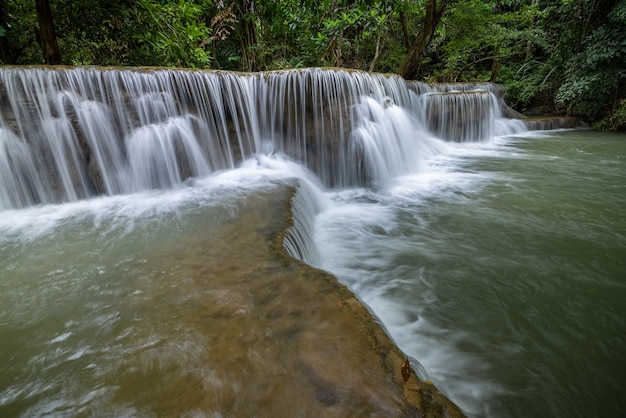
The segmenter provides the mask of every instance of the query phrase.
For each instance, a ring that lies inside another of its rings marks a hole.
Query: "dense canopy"
[[[507,89],[507,100],[513,107],[528,114],[567,114],[579,116],[604,129],[626,129],[626,0],[331,0],[0,0],[0,63],[7,65],[39,64],[139,66],[168,66],[246,71],[258,71],[315,66],[331,66],[400,74],[407,78],[438,82],[467,81],[491,81],[501,83]]]

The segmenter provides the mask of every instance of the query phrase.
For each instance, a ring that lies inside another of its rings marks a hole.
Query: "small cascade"
[[[40,165],[35,163],[31,153],[30,146],[22,141],[8,129],[0,128],[0,210],[13,208],[29,206],[37,203],[37,197],[48,194],[45,186],[38,182],[33,182],[30,173],[35,172]]]
[[[461,142],[488,140],[493,137],[495,120],[495,105],[492,94],[483,90],[478,90],[467,92],[449,92],[427,93],[421,96],[424,103],[424,118],[426,126],[438,137],[448,141]]]
[[[310,265],[319,266],[321,261],[318,249],[313,240],[314,234],[314,221],[316,216],[325,209],[325,205],[322,203],[326,200],[315,192],[320,189],[315,189],[305,182],[300,184],[291,200],[292,225],[287,230],[283,241],[283,245],[287,253],[293,257]]]
[[[125,141],[125,147],[128,153],[127,162],[127,169],[128,189],[137,191],[155,188],[163,188],[172,187],[190,177],[204,176],[212,172],[209,161],[199,143],[196,141],[191,116],[168,119],[161,123],[143,125],[134,131]]]
[[[580,119],[573,117],[561,116],[559,117],[533,117],[525,118],[521,120],[527,130],[545,130],[568,129],[584,128],[587,127]]]
[[[264,141],[271,141],[271,147],[301,162],[318,176],[324,185],[331,187],[346,187],[365,184],[367,176],[363,171],[363,148],[354,143],[353,133],[363,122],[361,107],[362,101],[373,100],[381,104],[390,100],[406,109],[412,109],[418,97],[406,88],[406,83],[400,77],[366,73],[355,71],[311,69],[263,74],[260,86],[260,106],[259,120]]]
[[[384,185],[397,176],[418,172],[421,168],[421,162],[434,154],[436,146],[432,137],[419,121],[404,109],[393,103],[392,99],[388,98],[382,103],[368,97],[355,109],[359,117],[359,122],[353,133],[353,144],[358,150],[355,154],[364,156],[361,165],[357,166],[362,172],[362,176],[367,177],[369,185]]]
[[[151,189],[174,187],[187,179],[237,167],[242,161],[261,154],[283,154],[312,171],[325,187],[338,188],[384,184],[393,177],[421,170],[422,161],[434,152],[436,139],[452,141],[483,141],[500,134],[502,120],[492,87],[480,85],[429,86],[421,83],[407,83],[401,77],[333,69],[310,69],[251,74],[165,69],[118,69],[85,67],[53,69],[52,68],[0,68],[0,210],[19,208],[37,204],[73,201],[101,194],[125,194]]]

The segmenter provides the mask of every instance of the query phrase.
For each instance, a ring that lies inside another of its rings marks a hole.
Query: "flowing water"
[[[611,417],[624,415],[624,406],[621,397],[626,370],[626,272],[626,137],[583,131],[517,138],[500,138],[490,143],[452,148],[432,161],[431,171],[397,179],[383,192],[360,189],[333,193],[336,207],[319,215],[316,229],[323,267],[335,273],[376,312],[401,347],[421,362],[430,378],[472,416],[513,417],[545,416],[556,417]]]
[[[264,247],[252,238],[258,219],[243,221],[242,211],[253,215],[255,207],[268,208],[259,192],[268,188],[269,181],[253,185],[257,201],[248,199],[244,180],[233,182],[224,178],[164,193],[145,193],[3,212],[0,222],[0,353],[0,416],[148,416],[163,415],[217,416],[226,411],[237,411],[244,417],[255,396],[240,396],[238,391],[253,391],[246,382],[263,385],[259,370],[269,380],[276,378],[277,361],[268,361],[256,370],[242,370],[234,360],[246,359],[247,344],[231,345],[239,330],[247,330],[255,307],[242,283],[246,270],[260,270],[265,256],[258,257],[249,246]],[[259,348],[265,345],[252,328],[245,333]],[[258,332],[267,332],[260,320]]]
[[[241,280],[219,281],[241,267],[249,275],[263,261],[244,245],[260,246],[249,235],[255,230],[255,211],[268,206],[268,189],[298,179],[299,190],[293,199],[293,223],[284,245],[290,254],[335,275],[371,308],[420,374],[437,385],[470,416],[511,417],[622,416],[621,389],[625,376],[626,298],[626,137],[585,131],[526,132],[522,122],[501,118],[498,101],[488,85],[435,87],[407,83],[396,77],[321,70],[251,75],[158,71],[2,69],[0,136],[0,390],[0,416],[87,415],[94,412],[130,416],[177,410],[168,401],[200,407],[186,414],[217,416],[236,410],[241,417],[254,413],[237,400],[237,391],[256,394],[251,399],[269,405],[289,402],[273,398],[268,388],[284,377],[276,347],[264,347],[273,364],[257,361],[253,376],[267,376],[275,382],[251,380],[227,357],[259,355],[257,350],[223,346],[226,337],[247,326],[259,340],[272,337],[262,317],[256,327],[241,315],[253,310],[255,292],[268,293],[273,287],[244,288]],[[206,331],[205,318],[228,318],[229,327]],[[168,372],[172,382],[149,387]],[[323,402],[335,399],[323,391]]]

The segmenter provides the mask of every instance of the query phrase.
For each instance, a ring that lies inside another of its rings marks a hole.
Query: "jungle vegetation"
[[[606,130],[626,129],[626,0],[30,0],[0,0],[0,65],[45,64],[124,66],[167,66],[245,71],[261,71],[316,66],[340,67],[401,74],[404,78],[436,82],[491,81],[502,84],[507,92],[507,102],[516,109],[529,115],[538,114],[576,115]]]

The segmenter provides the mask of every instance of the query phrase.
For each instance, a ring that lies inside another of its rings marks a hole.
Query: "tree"
[[[594,124],[601,120],[613,122],[601,123],[603,127],[613,129],[623,121],[625,88],[624,83],[624,58],[626,18],[626,0],[526,0],[513,3],[501,1],[509,10],[518,8],[521,13],[525,6],[530,12],[531,20],[523,23],[519,28],[527,33],[531,44],[527,46],[523,56],[517,54],[504,62],[501,72],[501,80],[507,92],[507,102],[518,110],[532,114],[569,114],[579,116]]]
[[[567,64],[565,78],[556,91],[555,103],[568,113],[585,117],[591,120],[603,119],[600,123],[601,127],[612,130],[626,127],[626,76],[626,6],[626,1],[622,0],[616,6],[614,1],[594,2],[598,6],[595,10],[596,16],[603,23],[588,34],[581,42],[581,51],[573,55]]]
[[[254,71],[258,69],[256,67],[255,52],[254,48],[257,43],[257,34],[255,18],[255,3],[251,0],[235,0],[235,8],[239,26],[239,36],[241,48],[242,68],[245,71]]]
[[[500,80],[500,72],[503,66],[511,65],[517,67],[525,60],[529,49],[535,48],[540,31],[533,28],[533,21],[540,14],[534,0],[528,4],[513,3],[500,0],[493,1],[477,0],[460,0],[454,2],[450,2],[440,27],[430,44],[429,49],[437,51],[437,55],[430,54],[431,61],[424,70],[438,80],[451,82],[476,80],[496,82]]]
[[[398,74],[406,79],[415,79],[419,74],[424,53],[438,26],[446,6],[446,0],[426,0],[425,9],[426,12],[424,21],[415,39],[408,50],[406,58],[398,70]]]
[[[6,20],[6,7],[4,1],[0,1],[0,62],[14,64],[16,58],[12,47],[9,41],[7,34],[7,29],[9,25]]]
[[[61,64],[61,56],[56,37],[49,1],[47,0],[35,0],[39,27],[39,36],[45,63],[49,65],[57,65]]]

